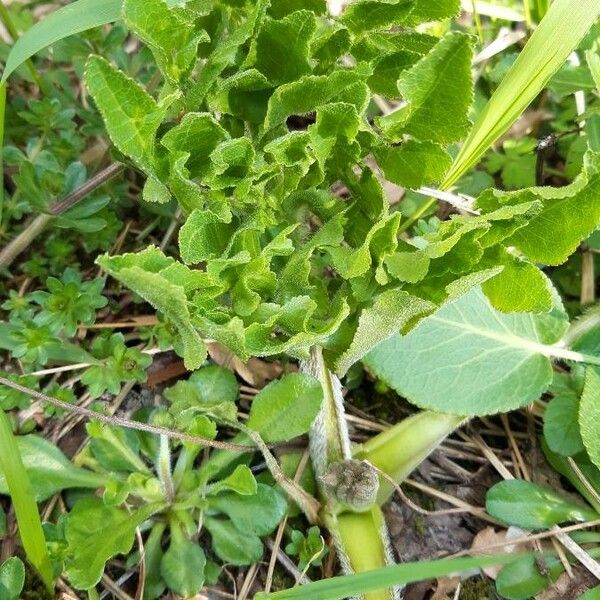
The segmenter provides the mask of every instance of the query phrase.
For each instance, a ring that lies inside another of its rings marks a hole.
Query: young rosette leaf
[[[119,508],[106,506],[100,498],[87,498],[79,501],[68,514],[65,527],[65,534],[68,545],[65,567],[70,583],[77,589],[87,590],[95,586],[101,578],[106,562],[116,555],[129,552],[133,545],[136,528],[154,514],[162,509],[162,505],[148,504],[130,513]]]
[[[364,363],[381,379],[418,406],[457,415],[482,415],[511,410],[528,404],[538,398],[549,386],[552,380],[552,345],[560,340],[569,322],[561,306],[546,314],[518,313],[506,314],[496,311],[479,287],[463,296],[450,300],[406,335],[397,335],[384,342],[367,355]]]
[[[196,595],[204,585],[206,560],[204,552],[198,542],[194,542],[187,538],[178,523],[172,522],[170,529],[170,542],[169,547],[163,555],[160,565],[160,571],[163,579],[170,590],[179,595],[187,598]]]
[[[260,538],[269,534],[275,529],[287,511],[287,502],[284,496],[276,489],[264,484],[258,484],[256,493],[252,495],[242,495],[232,492],[221,493],[209,498],[210,512],[223,514],[207,517],[205,524],[211,535],[213,550],[225,562],[237,565],[249,565],[261,559],[263,552],[263,546]]]
[[[523,480],[506,480],[495,485],[486,494],[486,509],[490,515],[499,519],[508,524],[527,529],[545,529],[562,523],[575,521],[580,522],[597,519],[599,514],[590,508],[583,505],[575,504],[558,494],[552,489]]]
[[[265,442],[272,443],[290,440],[307,432],[319,411],[323,397],[323,390],[318,380],[304,373],[291,373],[276,381],[270,383],[257,394],[253,401],[247,423],[247,427],[259,433]]]

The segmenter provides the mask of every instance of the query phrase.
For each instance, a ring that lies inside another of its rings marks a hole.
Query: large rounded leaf
[[[457,299],[449,302],[405,336],[397,335],[381,344],[366,357],[365,363],[380,378],[416,405],[442,412],[460,415],[481,415],[514,409],[534,401],[548,388],[553,377],[550,357],[554,354],[551,345],[559,340],[567,323],[562,310],[557,309],[547,314],[513,313],[500,313],[493,308],[481,290],[477,288]]]

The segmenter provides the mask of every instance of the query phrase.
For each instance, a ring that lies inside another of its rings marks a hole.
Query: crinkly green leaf
[[[407,19],[414,5],[414,0],[357,0],[348,4],[342,16],[342,21],[352,32],[357,33],[377,29],[383,29],[393,26],[402,25]]]
[[[402,290],[387,290],[378,295],[371,306],[363,309],[360,314],[357,327],[350,345],[345,351],[335,362],[335,369],[339,376],[343,376],[350,367],[383,341],[397,333],[412,320],[432,311],[436,305],[409,294]]]
[[[320,408],[323,395],[322,388],[318,381],[309,375],[297,373],[286,375],[280,379],[269,384],[256,395],[252,403],[247,426],[260,434],[266,442],[273,442],[286,441],[307,432]]]
[[[280,19],[290,14],[291,13],[302,9],[313,12],[315,14],[324,14],[327,10],[327,4],[326,0],[271,0],[269,10],[269,14],[276,19]]]
[[[165,115],[165,108],[157,104],[151,96],[136,82],[114,67],[106,60],[99,56],[91,56],[86,65],[85,78],[86,85],[102,115],[110,138],[119,150],[134,161],[136,165],[149,175],[153,174],[155,170],[154,146],[156,133]],[[154,184],[161,186],[157,179]]]
[[[197,31],[193,23],[183,18],[177,9],[171,9],[164,0],[124,0],[122,12],[125,22],[132,32],[151,49],[159,67],[164,76],[174,82],[178,82],[183,75],[190,69],[196,56],[197,47],[200,42],[209,42],[209,37],[204,30]]]
[[[460,0],[415,0],[415,4],[410,14],[409,19],[410,24],[437,21],[454,17],[458,15],[460,10]]]
[[[578,245],[600,226],[600,206],[597,200],[600,189],[600,153],[590,153],[585,156],[584,172],[571,184],[561,188],[540,187],[514,192],[487,191],[478,200],[478,206],[487,212],[503,205],[512,205],[528,201],[536,201],[541,202],[542,210],[526,224],[515,231],[504,243],[508,246],[515,246],[531,260],[551,265],[561,264],[573,253]]]
[[[199,334],[192,324],[184,284],[193,281],[193,272],[184,272],[186,280],[178,281],[171,276],[176,261],[169,259],[156,247],[151,246],[139,254],[128,254],[118,257],[103,256],[97,259],[98,264],[110,274],[141,296],[170,320],[178,330],[184,346],[184,361],[188,369],[196,369],[204,362],[207,353],[206,347]]]
[[[440,143],[448,143],[461,140],[466,134],[470,125],[467,115],[472,100],[473,86],[471,71],[472,48],[471,39],[465,34],[456,32],[448,34],[438,42],[431,51],[412,67],[401,74],[398,83],[400,94],[406,102],[406,106],[402,106],[390,114],[380,118],[378,122],[386,137],[392,140],[399,140],[405,134],[409,134],[420,140],[428,140]]]
[[[221,256],[227,247],[235,229],[233,223],[224,223],[214,214],[205,210],[194,209],[180,230],[179,237],[179,243],[182,260],[187,264],[192,264]]]
[[[269,100],[264,126],[268,130],[284,123],[287,118],[293,115],[303,115],[315,110],[320,107],[332,102],[346,102],[355,106],[359,114],[363,113],[368,103],[369,97],[368,87],[365,82],[371,71],[367,68],[362,66],[354,70],[337,70],[328,75],[317,76],[309,75],[294,82],[279,86]]]
[[[280,84],[294,81],[312,71],[309,61],[309,53],[311,41],[316,28],[316,19],[314,13],[307,10],[300,10],[291,13],[279,20],[269,18],[265,19],[255,41],[254,56],[254,66],[261,73],[273,84]]]
[[[402,186],[415,189],[425,185],[440,181],[451,164],[451,157],[439,144],[427,141],[421,142],[414,140],[408,140],[397,146],[381,146],[375,150],[375,156],[379,165],[383,171],[387,180]]]
[[[476,289],[463,296],[448,302],[406,335],[393,337],[375,348],[366,358],[365,363],[376,375],[411,401],[421,407],[459,415],[478,415],[510,410],[527,404],[538,398],[552,382],[551,345],[560,339],[568,322],[563,312],[558,309],[547,315],[524,313],[505,314],[494,310],[480,289]]]

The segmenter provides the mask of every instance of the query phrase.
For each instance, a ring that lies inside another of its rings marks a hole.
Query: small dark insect
[[[536,185],[540,186],[544,184],[544,176],[545,162],[550,153],[554,150],[559,140],[564,136],[579,132],[579,128],[578,128],[557,134],[551,134],[539,140],[536,147],[537,158],[536,163]]]

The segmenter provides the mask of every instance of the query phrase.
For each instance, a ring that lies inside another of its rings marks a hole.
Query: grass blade
[[[6,84],[1,84],[0,87],[0,150],[4,148],[4,126],[5,118],[6,96],[7,91],[6,88]],[[4,203],[4,196],[5,192],[4,187],[3,153],[4,152],[0,152],[0,225],[2,222]]]
[[[39,51],[57,41],[74,34],[120,19],[122,0],[79,0],[51,13],[27,30],[15,43],[9,55],[1,81],[2,85],[16,68]]]
[[[7,415],[0,408],[0,468],[5,475],[16,516],[21,540],[28,559],[38,572],[42,580],[51,593],[53,589],[53,577],[51,565],[47,551],[45,539],[37,506],[28,476],[23,464],[14,435]]]
[[[524,554],[502,554],[468,558],[446,559],[405,563],[352,575],[334,577],[305,585],[269,594],[260,593],[255,596],[255,600],[305,600],[309,598],[313,600],[336,600],[358,595],[374,590],[436,578],[483,567],[511,562]]]
[[[469,169],[477,163],[484,153],[500,136],[504,134],[541,91],[552,76],[562,65],[600,15],[600,2],[596,0],[555,0],[506,76],[480,115],[442,184],[442,189],[448,189]]]

